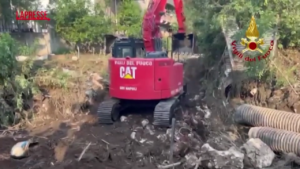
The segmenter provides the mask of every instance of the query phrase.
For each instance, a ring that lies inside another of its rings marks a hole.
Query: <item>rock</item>
[[[76,56],[72,56],[72,58],[70,58],[74,61],[77,61],[79,58]]]
[[[257,92],[259,90],[256,88],[255,88],[251,90],[250,93],[253,97]]]
[[[266,94],[267,94],[264,86],[261,86],[257,89],[258,95],[257,97],[259,102],[264,102],[262,103],[266,102],[266,101],[268,97]]]
[[[149,120],[148,119],[144,119],[144,121],[143,119],[141,123],[143,127],[145,127],[149,124]]]
[[[195,95],[194,98],[190,99],[192,101],[196,101],[201,97],[199,95]]]
[[[297,101],[297,102],[292,105],[294,106],[292,106],[295,113],[300,113],[300,101]]]
[[[300,157],[299,157],[296,155],[292,153],[284,153],[282,156],[284,160],[284,165],[292,163],[294,163],[298,165],[300,165]]]
[[[136,132],[138,131],[134,131],[130,134],[130,138],[133,140],[134,140],[138,142],[142,139],[140,133]]]
[[[176,139],[173,141],[179,141],[180,139],[180,135],[179,131],[175,129],[174,139]],[[166,132],[166,134],[171,141],[172,135],[172,129],[167,129]]]
[[[129,119],[125,116],[121,116],[120,119],[121,122],[127,122],[128,120]]]
[[[294,103],[296,103],[299,99],[299,95],[295,93],[292,89],[290,89],[286,97],[287,97],[287,105],[290,107],[292,107]]]
[[[22,62],[28,59],[28,56],[16,56],[16,60],[20,62]]]
[[[37,60],[48,60],[49,58],[49,56],[47,55],[43,55],[45,56],[38,56],[34,59]]]
[[[147,125],[145,129],[145,132],[151,135],[154,135],[155,134],[154,129],[154,127],[152,126]]]
[[[166,134],[159,134],[157,137],[157,139],[161,140],[163,142],[167,141],[168,138]]]
[[[196,154],[191,152],[191,153],[186,154],[185,157],[186,161],[184,165],[185,165],[185,168],[193,168],[198,163],[198,159],[196,155]]]
[[[274,90],[272,93],[273,96],[282,97],[283,97],[284,94],[282,90]]]
[[[212,169],[242,169],[244,168],[244,164],[243,162],[244,158],[244,154],[239,151],[234,147],[232,147],[228,150],[224,151],[220,151],[216,150],[213,148],[207,143],[201,147],[201,165]]]
[[[90,79],[93,85],[101,89],[102,91],[104,89],[104,85],[102,83],[103,77],[96,73],[91,73],[90,75]]]
[[[264,143],[264,142],[257,138],[250,138],[241,148],[245,154],[245,160],[250,163],[250,165],[260,169],[265,167],[269,167],[272,163],[275,156],[274,152],[270,149],[271,148]]]
[[[190,150],[188,145],[183,142],[175,142],[173,146],[173,150],[174,156],[181,156],[181,157],[186,155],[188,152]]]

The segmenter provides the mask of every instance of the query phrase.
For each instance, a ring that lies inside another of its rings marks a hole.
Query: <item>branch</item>
[[[225,5],[220,5],[219,0],[216,2],[216,0],[213,0],[213,4],[217,7],[219,8],[223,8],[224,6]]]

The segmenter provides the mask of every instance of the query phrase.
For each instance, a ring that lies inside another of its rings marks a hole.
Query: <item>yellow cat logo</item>
[[[125,79],[135,79],[136,73],[136,71],[137,67],[129,67],[131,66],[125,67],[121,66],[120,69],[120,78]]]

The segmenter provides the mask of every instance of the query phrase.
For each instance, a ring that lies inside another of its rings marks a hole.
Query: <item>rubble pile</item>
[[[300,113],[300,84],[294,84],[290,86],[281,88],[273,89],[269,86],[265,84],[258,84],[254,82],[245,82],[242,86],[240,91],[243,91],[240,93],[241,97],[244,101],[246,103],[259,106],[266,107],[274,109],[282,110],[296,113]]]

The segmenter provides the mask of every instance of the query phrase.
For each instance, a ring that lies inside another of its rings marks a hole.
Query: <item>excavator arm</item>
[[[162,14],[165,13],[165,7],[167,3],[167,0],[150,0],[148,7],[143,19],[142,31],[145,48],[146,52],[149,52],[162,51],[162,36],[160,30],[160,23]],[[183,1],[181,0],[173,0],[178,24],[178,35],[172,36],[178,39],[185,39],[186,30],[185,27],[185,18],[183,12]]]

